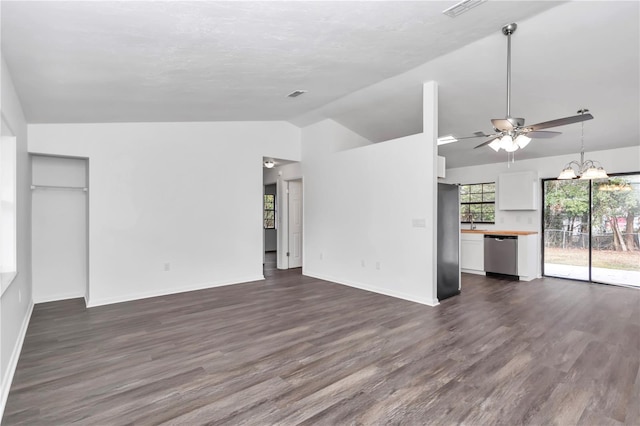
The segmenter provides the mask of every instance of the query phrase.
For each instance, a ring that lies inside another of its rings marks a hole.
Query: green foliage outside
[[[545,234],[545,247],[567,247],[567,238],[571,239],[571,247],[578,248],[589,244],[585,239],[589,230],[589,191],[592,190],[592,236],[599,241],[599,249],[609,249],[619,251],[627,251],[640,250],[638,239],[640,224],[640,175],[628,175],[590,182],[586,180],[555,180],[545,182],[544,224]]]

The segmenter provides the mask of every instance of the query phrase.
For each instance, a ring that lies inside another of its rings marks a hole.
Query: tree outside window
[[[490,183],[468,184],[460,185],[460,219],[461,223],[470,223],[473,216],[473,223],[478,223],[495,224],[495,181]]]
[[[268,195],[264,195],[264,213],[263,220],[265,229],[275,229],[275,196],[270,194],[266,194]]]

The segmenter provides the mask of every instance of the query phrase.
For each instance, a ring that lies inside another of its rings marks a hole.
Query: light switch
[[[426,228],[426,220],[424,219],[418,218],[414,218],[412,221],[412,226],[415,228]]]

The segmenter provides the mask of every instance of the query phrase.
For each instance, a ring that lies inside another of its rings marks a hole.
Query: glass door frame
[[[563,279],[582,282],[593,283],[606,285],[627,286],[624,284],[615,284],[597,281],[593,281],[592,276],[592,255],[593,249],[592,244],[592,240],[593,192],[593,181],[589,179],[589,192],[588,197],[589,201],[588,246],[588,280],[576,278],[568,278],[545,275],[544,265],[545,261],[545,183],[548,181],[558,181],[558,178],[541,178],[541,201],[540,208],[541,220],[540,224],[541,228],[541,276],[545,277]],[[633,175],[639,175],[640,171],[638,172],[608,173],[609,177],[615,177]]]

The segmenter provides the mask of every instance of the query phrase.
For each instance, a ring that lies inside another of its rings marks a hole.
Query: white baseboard
[[[131,301],[180,293],[200,290],[255,281],[260,281],[265,279],[263,275],[244,277],[236,279],[224,281],[204,283],[174,288],[135,293],[119,296],[100,299],[95,299],[90,296],[86,303],[87,308]]]
[[[82,298],[85,296],[83,293],[68,293],[64,294],[54,295],[42,297],[34,297],[34,304],[45,303],[64,300]]]
[[[348,280],[341,279],[327,275],[310,272],[304,270],[303,275],[319,279],[368,291],[405,300],[430,306],[436,306],[440,304],[437,298],[433,299],[422,299],[405,293],[370,285]]]
[[[8,396],[12,382],[17,366],[21,351],[26,335],[26,334],[34,306],[34,302],[31,302],[20,329],[19,334],[7,365],[7,370],[2,382],[2,391],[1,393],[2,397],[0,403],[0,421],[2,419]]]
[[[467,269],[461,268],[461,272],[464,273],[479,275],[485,275],[487,274],[483,271],[479,271],[477,270]]]

